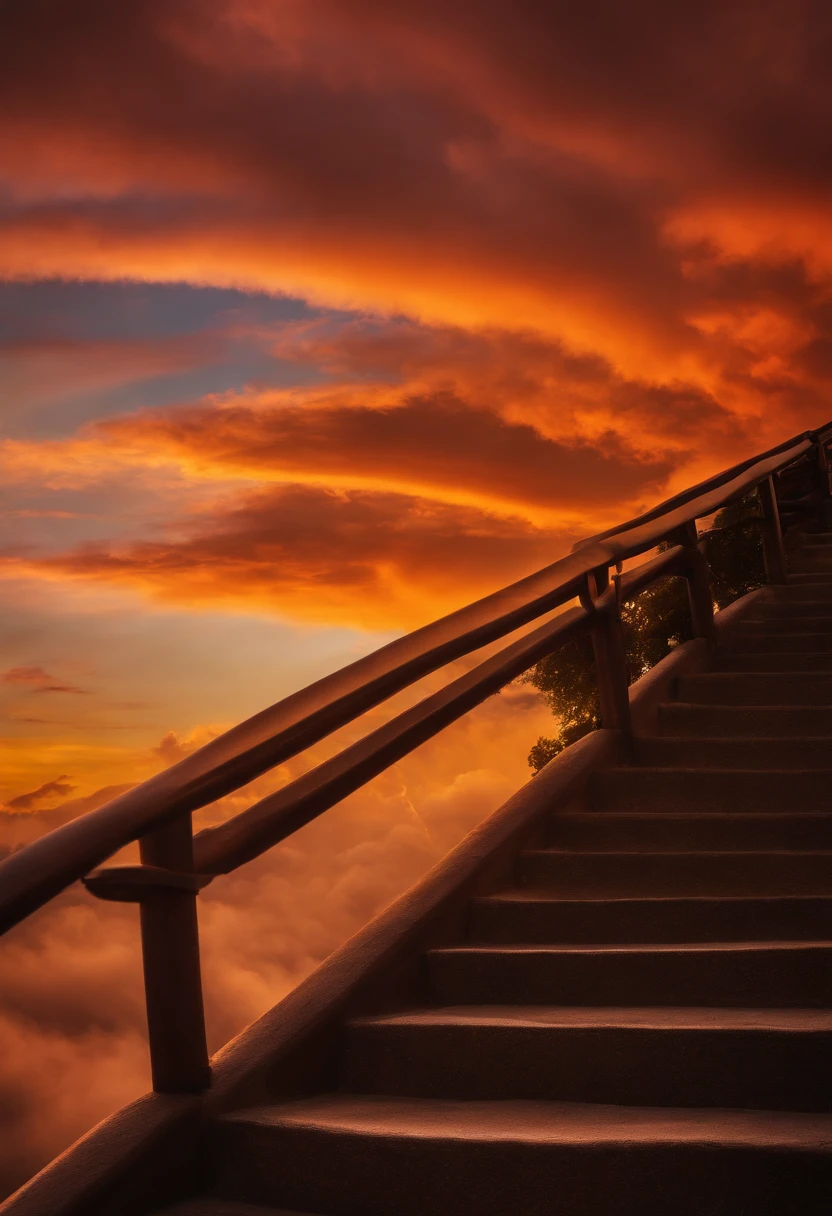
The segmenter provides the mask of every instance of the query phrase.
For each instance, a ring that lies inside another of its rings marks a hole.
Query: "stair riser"
[[[832,859],[824,854],[764,854],[718,853],[698,854],[586,853],[566,854],[544,852],[524,855],[518,862],[518,880],[523,886],[569,898],[704,896],[762,896],[771,895],[832,897]]]
[[[346,1092],[429,1098],[480,1099],[535,1099],[652,1106],[698,1106],[823,1112],[832,1108],[832,1035],[824,1032],[794,1033],[744,1030],[650,1029],[624,1027],[491,1027],[479,1025],[397,1026],[375,1024],[350,1027],[342,1064],[341,1087]]]
[[[714,738],[706,740],[688,739],[648,738],[636,740],[634,748],[634,763],[643,766],[729,769],[734,768],[753,769],[792,768],[799,769],[832,767],[832,737],[740,739]]]
[[[789,588],[796,586],[806,587],[810,586],[819,588],[825,584],[832,586],[832,572],[816,570],[807,571],[802,567],[798,565],[792,567],[789,572],[788,579]]]
[[[728,642],[728,646],[733,653],[825,653],[832,652],[832,633],[789,633],[765,632],[749,628],[732,635]]]
[[[669,813],[753,813],[799,811],[804,812],[825,812],[832,809],[832,771],[744,771],[622,768],[596,773],[592,785],[592,804],[594,809],[608,812],[647,813],[654,811]]]
[[[756,622],[777,622],[778,626],[785,622],[808,620],[815,620],[823,628],[832,626],[832,601],[820,599],[814,601],[810,599],[794,600],[796,599],[762,600],[755,606],[753,616],[743,617],[743,623]]]
[[[756,650],[744,653],[719,655],[715,670],[730,672],[804,672],[832,671],[832,652],[763,652]]]
[[[832,850],[832,814],[811,816],[789,813],[777,816],[738,815],[682,816],[600,814],[594,812],[586,815],[553,815],[547,835],[547,847],[590,852],[655,852],[773,850]]]
[[[792,560],[790,570],[792,574],[807,573],[823,573],[832,572],[832,555],[823,548],[813,549],[807,548],[799,551]]]
[[[788,941],[832,940],[832,900],[810,899],[671,899],[666,901],[621,899],[584,901],[542,900],[538,902],[490,901],[486,898],[472,902],[469,918],[469,937],[472,942],[487,944],[618,944],[750,941],[755,940]]]
[[[710,737],[722,735],[734,738],[771,738],[779,735],[791,737],[808,736],[832,737],[832,708],[816,706],[803,707],[793,706],[774,707],[668,704],[658,707],[658,729],[662,735],[675,737],[687,735],[694,737]]]
[[[437,1002],[444,1004],[529,1004],[622,1006],[714,1006],[760,1008],[823,1008],[832,1003],[832,949],[820,946],[796,950],[688,950],[672,951],[562,953],[541,951],[432,951],[429,956],[429,969]]]
[[[772,604],[797,604],[808,601],[819,603],[832,602],[832,582],[825,579],[819,580],[810,575],[792,576],[788,585],[781,587],[771,587],[766,589],[758,601],[761,607],[767,607]]]
[[[740,1216],[797,1216],[794,1199],[799,1196],[799,1216],[828,1216],[828,1189],[832,1182],[832,1156],[818,1150],[800,1151],[728,1144],[716,1146],[687,1141],[675,1143],[564,1144],[511,1138],[511,1115],[507,1109],[505,1138],[468,1139],[463,1137],[386,1135],[372,1130],[334,1135],[314,1127],[252,1128],[232,1123],[218,1129],[208,1155],[221,1159],[217,1190],[256,1202],[277,1204],[337,1216],[518,1216],[613,1216],[670,1216]]]
[[[687,703],[737,705],[794,706],[832,706],[832,674],[763,674],[758,676],[742,674],[716,673],[682,678],[679,682],[677,700]]]
[[[763,606],[751,616],[745,616],[737,627],[738,631],[770,631],[775,633],[826,632],[832,630],[832,613],[829,606],[806,603],[800,604]]]

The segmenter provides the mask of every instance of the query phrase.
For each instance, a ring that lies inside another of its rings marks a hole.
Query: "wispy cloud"
[[[36,693],[63,693],[85,695],[90,695],[90,690],[58,679],[39,666],[20,666],[7,669],[0,678],[0,682],[21,686],[28,691]]]
[[[66,775],[62,775],[32,791],[16,796],[8,801],[7,807],[16,812],[28,812],[38,807],[45,802],[50,802],[54,799],[66,798],[75,791],[77,787],[69,783],[69,779]]]

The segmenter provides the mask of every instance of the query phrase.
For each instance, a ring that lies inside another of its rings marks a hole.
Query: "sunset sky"
[[[151,774],[231,724],[390,639],[561,556],[578,539],[730,463],[832,417],[831,8],[825,0],[586,0],[418,0],[27,0],[0,13],[0,759],[0,849],[14,847]],[[215,1046],[269,1005],[528,776],[525,756],[548,717],[528,691],[511,689],[286,847],[209,890],[203,910],[209,1016]],[[0,1066],[0,1093],[11,1096],[7,1187],[147,1083],[134,913],[71,893],[0,947],[4,1036],[20,1046]],[[283,781],[310,757],[264,781]]]

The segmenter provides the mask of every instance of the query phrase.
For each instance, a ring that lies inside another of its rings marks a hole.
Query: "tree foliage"
[[[600,720],[592,640],[587,634],[545,657],[522,678],[542,693],[559,722],[555,736],[540,736],[529,753],[528,762],[536,773],[567,746],[599,726]],[[620,607],[629,682],[637,680],[679,644],[692,637],[690,611],[685,580],[676,577],[660,580]],[[720,510],[702,541],[710,564],[712,592],[716,608],[721,608],[766,581],[759,532],[752,518],[758,514],[756,494]]]

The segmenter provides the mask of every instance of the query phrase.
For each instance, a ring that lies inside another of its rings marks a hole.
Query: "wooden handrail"
[[[593,613],[576,606],[523,637],[462,676],[276,792],[269,795],[221,825],[201,831],[195,838],[195,869],[201,873],[225,873],[237,868],[287,837],[495,693],[549,653],[592,625]]]
[[[205,806],[295,755],[430,672],[505,635],[575,598],[594,571],[644,553],[695,519],[709,514],[754,488],[761,480],[801,459],[832,429],[832,422],[817,432],[807,432],[750,462],[744,462],[698,486],[696,497],[676,496],[658,518],[651,511],[600,540],[590,540],[570,554],[542,570],[399,639],[280,702],[220,736],[180,762],[110,802],[17,851],[0,864],[0,932],[5,932],[118,850],[175,817]]]
[[[757,463],[779,454],[794,446],[802,439],[813,441],[820,439],[828,440],[832,432],[832,422],[814,432],[807,431],[767,450],[743,461],[700,483],[681,492],[622,525],[618,525],[577,542],[573,547],[573,552],[591,542],[603,540],[619,532],[637,527],[688,503],[702,494],[710,491],[737,477]]]

